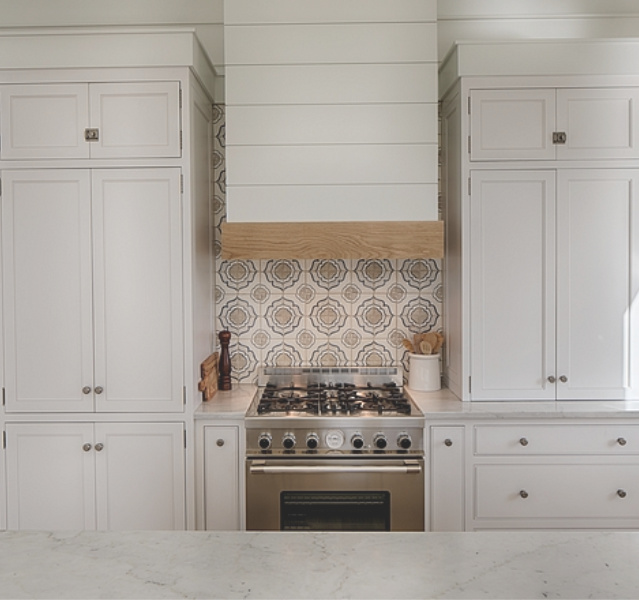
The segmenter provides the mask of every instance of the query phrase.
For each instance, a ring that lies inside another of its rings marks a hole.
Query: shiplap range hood
[[[227,258],[398,258],[441,257],[443,253],[443,227],[437,216],[437,64],[436,1],[334,0],[303,4],[294,0],[227,0],[225,4],[226,156],[227,220],[222,229],[222,255]]]

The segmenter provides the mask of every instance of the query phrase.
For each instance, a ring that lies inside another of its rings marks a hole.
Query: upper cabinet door
[[[181,412],[183,408],[182,396],[183,376],[183,333],[181,260],[182,256],[180,204],[180,169],[118,169],[93,171],[93,211],[96,411],[153,412]]]
[[[557,131],[566,135],[565,143],[556,145],[557,159],[580,159],[635,158],[639,157],[639,91],[635,88],[619,88],[617,89],[561,89],[557,91]]]
[[[470,155],[472,160],[538,160],[555,158],[555,148],[552,135],[555,121],[555,89],[524,89],[520,90],[470,90]]]
[[[471,172],[472,192],[470,207],[470,283],[471,299],[470,316],[473,335],[471,341],[471,392],[473,400],[555,400],[555,387],[546,378],[554,373],[555,359],[555,288],[555,175],[553,171],[505,171],[475,171]]]
[[[609,169],[559,171],[557,215],[558,222],[557,303],[557,399],[623,399],[637,376],[636,340],[637,336],[636,311],[632,308],[637,292],[637,266],[633,264],[636,256],[639,174],[636,170]]]
[[[10,85],[0,86],[0,124],[2,133],[0,159],[49,159],[89,158],[89,146],[85,140],[85,128],[89,125],[88,102],[88,87],[84,84],[44,84],[40,85]]]
[[[3,289],[6,407],[7,411],[93,411],[92,300],[90,174],[85,170],[17,170],[3,172],[2,228]]]
[[[2,141],[0,158],[4,160],[174,157],[181,156],[180,88],[178,82],[156,82],[126,83],[112,84],[53,84],[0,86],[0,101]]]
[[[90,100],[91,128],[98,131],[97,138],[89,142],[91,158],[142,157],[180,157],[179,82],[143,82],[139,83],[95,84],[90,85]]]

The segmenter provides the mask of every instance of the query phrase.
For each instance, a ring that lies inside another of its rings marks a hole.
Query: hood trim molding
[[[222,259],[290,259],[337,258],[349,259],[362,258],[386,258],[391,259],[414,258],[444,258],[444,221],[406,221],[396,222],[371,221],[367,222],[294,222],[256,223],[224,222],[221,226]]]

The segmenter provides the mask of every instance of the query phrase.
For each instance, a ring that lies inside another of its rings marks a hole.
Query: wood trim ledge
[[[232,223],[226,222],[222,224],[222,259],[284,259],[339,258],[347,259],[364,258],[386,258],[390,259],[413,258],[444,258],[444,221],[425,221],[375,222],[324,222]]]

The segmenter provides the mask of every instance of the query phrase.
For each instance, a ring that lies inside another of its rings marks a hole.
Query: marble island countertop
[[[436,533],[161,532],[84,532],[80,533],[0,532],[0,598],[159,598],[393,598],[606,598],[639,598],[639,532],[518,532]]]

